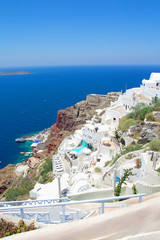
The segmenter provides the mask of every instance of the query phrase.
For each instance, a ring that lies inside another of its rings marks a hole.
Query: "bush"
[[[160,169],[159,167],[156,171],[159,173],[160,173]]]
[[[131,137],[134,139],[139,140],[140,136],[140,132],[135,132],[133,136]]]
[[[122,154],[123,152],[123,155],[128,153],[129,152],[140,150],[142,147],[142,145],[138,143],[133,144],[129,145],[123,150]]]
[[[147,114],[146,117],[147,121],[155,121],[155,118],[152,112],[151,112]]]
[[[53,170],[52,163],[52,161],[50,157],[49,157],[45,159],[45,161],[42,166],[40,170],[40,177],[39,175],[40,179],[40,183],[45,183],[50,181],[54,181],[52,180],[55,178],[51,177],[50,172],[51,174]],[[50,176],[48,176],[49,174]]]
[[[121,178],[119,183],[118,184],[115,189],[114,195],[116,196],[120,196],[122,185],[122,184],[126,184],[126,181],[129,177],[130,176],[136,175],[132,173],[132,169],[134,168],[129,168],[131,169],[124,169],[124,174],[122,178]]]
[[[150,150],[155,151],[160,151],[160,139],[155,139],[151,141],[148,145],[150,149]]]
[[[102,169],[98,167],[95,167],[94,171],[96,172],[94,173],[101,173],[102,171]]]
[[[118,159],[122,156],[130,152],[135,151],[142,149],[142,145],[137,143],[131,145],[129,145],[120,153],[122,154],[118,154],[113,158],[112,163],[112,165],[115,164]],[[129,155],[127,159],[130,159]]]
[[[44,175],[52,171],[52,161],[49,157],[45,159],[45,163],[43,164],[40,171],[41,175]]]
[[[126,116],[121,119],[120,120],[118,129],[122,131],[122,132],[126,132],[129,128],[131,126],[133,126],[137,124],[137,121],[131,118],[128,118],[128,116]]]
[[[11,222],[9,222],[5,220],[2,217],[0,220],[0,230],[1,228],[0,234],[0,238],[2,238],[6,236],[9,236],[14,234],[18,234],[18,233],[30,231],[36,229],[35,224],[34,226],[34,222],[33,222],[27,226],[24,222],[25,221],[21,220],[18,222],[18,226],[17,226]]]
[[[148,113],[152,112],[153,110],[153,108],[149,106],[147,106],[147,105],[143,103],[141,103],[137,104],[134,108],[133,106],[133,112],[129,114],[129,117],[134,119],[137,120],[141,120],[143,121]]]
[[[127,154],[129,155],[125,158],[128,159],[129,159],[129,160],[133,158],[132,154]]]
[[[105,166],[103,167],[107,167],[111,162],[112,161],[107,161],[106,163],[105,161]]]
[[[147,114],[152,112],[152,108],[150,107],[147,107],[143,108],[141,111],[140,109],[139,115],[141,120],[144,120]]]
[[[133,194],[137,194],[137,190],[135,185],[133,184],[132,188],[133,192]]]
[[[32,188],[33,190],[34,184],[34,183],[27,179],[26,179],[22,180],[22,181],[19,187],[15,188],[11,188],[6,192],[5,196],[5,200],[8,201],[14,201],[18,198],[16,197],[21,197],[27,194],[29,194],[29,192]]]
[[[117,155],[113,158],[112,165],[116,163],[116,161],[124,154],[115,154]]]

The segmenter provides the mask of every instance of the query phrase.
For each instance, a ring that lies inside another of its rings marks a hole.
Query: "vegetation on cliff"
[[[54,180],[53,172],[52,161],[50,157],[46,157],[48,158],[45,158],[43,163],[40,168],[38,176],[34,178],[34,180],[44,184],[45,183],[50,182]]]
[[[160,151],[160,139],[153,139],[148,145],[150,150],[155,151]]]
[[[130,127],[140,123],[144,121],[145,117],[147,121],[155,121],[155,118],[153,112],[156,111],[160,111],[160,101],[154,102],[154,100],[151,106],[148,106],[144,103],[138,103],[134,108],[133,106],[133,111],[120,119],[118,130],[121,130],[122,132],[126,132]]]
[[[52,161],[50,157],[47,157],[41,160],[41,164],[34,169],[31,169],[28,174],[27,177],[23,178],[23,176],[20,177],[16,180],[14,182],[12,186],[4,195],[6,201],[13,201],[23,199],[27,199],[29,196],[29,191],[33,188],[36,183],[36,182],[43,183],[51,182],[54,179],[52,165]]]
[[[22,179],[18,185],[16,188],[16,186],[9,189],[5,194],[5,200],[8,201],[14,201],[18,199],[18,197],[22,197],[24,198],[29,196],[29,191],[34,187],[35,183],[28,179]]]
[[[120,131],[125,132],[130,128],[128,127],[133,126],[137,124],[139,122],[134,119],[129,117],[131,116],[127,115],[125,116],[121,119],[120,118],[118,130],[122,130]]]

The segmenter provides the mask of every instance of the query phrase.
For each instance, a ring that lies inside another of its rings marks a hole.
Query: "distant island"
[[[30,72],[26,72],[20,71],[22,72],[0,72],[0,75],[18,75],[31,74]]]

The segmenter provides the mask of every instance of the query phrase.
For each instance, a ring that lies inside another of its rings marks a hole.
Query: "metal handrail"
[[[67,197],[63,197],[63,198],[50,199],[38,200],[34,200],[18,201],[14,201],[0,202],[0,208],[3,207],[19,206],[34,205],[34,206],[38,205],[54,203],[59,202],[67,201],[71,200]]]
[[[62,222],[65,222],[65,207],[73,205],[89,203],[100,203],[101,205],[102,206],[98,208],[102,210],[98,212],[103,215],[105,207],[105,203],[108,202],[119,200],[123,200],[133,198],[139,198],[139,203],[143,202],[142,201],[142,197],[146,196],[146,194],[144,193],[141,194],[129,195],[114,197],[113,197],[98,199],[87,200],[79,201],[59,202],[63,199],[58,199],[58,201],[53,203],[47,203],[36,205],[26,205],[14,206],[4,207],[0,207],[0,212],[8,211],[17,210],[19,209],[21,214],[21,218],[24,218],[24,210],[27,209],[50,207],[62,207]],[[23,201],[26,202],[28,201]],[[0,204],[1,206],[1,202]],[[85,210],[84,208],[83,210]]]

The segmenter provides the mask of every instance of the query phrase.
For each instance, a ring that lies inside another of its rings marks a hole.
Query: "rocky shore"
[[[50,131],[49,137],[45,144],[41,143],[37,145],[37,150],[43,150],[43,152],[35,153],[32,157],[27,159],[25,162],[15,165],[10,164],[6,167],[0,170],[0,199],[4,201],[4,195],[7,190],[12,187],[18,187],[19,183],[19,179],[27,179],[31,180],[40,174],[40,170],[44,160],[45,159],[50,156],[52,159],[52,155],[56,150],[64,138],[68,136],[76,130],[80,128],[86,121],[91,119],[95,113],[95,110],[100,109],[106,108],[110,106],[110,103],[116,101],[121,93],[122,92],[112,92],[105,95],[101,95],[93,94],[87,95],[86,100],[77,103],[73,106],[69,107],[64,110],[59,110],[57,114],[57,120],[55,124],[51,126]]]

